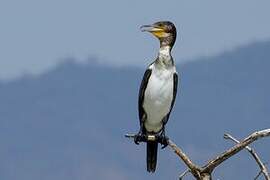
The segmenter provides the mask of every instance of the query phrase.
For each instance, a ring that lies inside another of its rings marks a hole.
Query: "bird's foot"
[[[160,147],[163,149],[168,146],[168,144],[169,138],[166,136],[162,134],[159,136],[158,137],[158,142],[164,146]]]
[[[134,136],[134,143],[138,145],[139,145],[140,142],[146,142],[146,136],[143,134],[139,132],[139,133]]]

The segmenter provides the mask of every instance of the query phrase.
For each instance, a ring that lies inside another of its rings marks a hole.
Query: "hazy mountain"
[[[111,179],[123,180],[152,179],[177,179],[178,174],[185,170],[185,167],[168,148],[159,152],[157,173],[153,174],[147,174],[145,166],[145,145],[136,146],[132,141],[124,138],[124,134],[128,132],[137,132],[139,125],[137,117],[137,97],[139,85],[144,69],[127,67],[123,68],[104,67],[95,63],[91,65],[91,59],[88,64],[77,64],[71,61],[60,65],[47,73],[36,77],[26,76],[11,82],[0,82],[0,178],[7,180],[29,180],[33,179],[50,180],[87,180],[94,179],[98,180]],[[168,135],[191,156],[194,161],[202,164],[233,144],[221,138],[226,131],[241,139],[256,130],[270,127],[270,86],[269,82],[270,72],[270,42],[255,43],[215,57],[204,58],[177,67],[181,78],[176,104],[167,127]],[[257,174],[258,170],[255,162],[247,153],[243,151],[216,170],[214,179],[251,179]],[[253,145],[265,161],[270,161],[270,139],[265,139],[257,142]]]

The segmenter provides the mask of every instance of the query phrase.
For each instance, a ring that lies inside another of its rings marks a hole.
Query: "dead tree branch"
[[[186,169],[183,173],[179,175],[179,180],[183,180],[184,176],[185,176],[192,171],[189,170],[191,169]]]
[[[245,148],[253,157],[258,165],[260,169],[260,170],[259,174],[255,177],[255,180],[262,174],[263,174],[266,180],[270,180],[270,178],[267,168],[263,162],[261,160],[258,155],[255,151],[255,150],[248,146],[245,147]],[[241,143],[238,140],[229,134],[224,134],[224,137],[225,139],[229,139],[236,143]]]
[[[254,179],[255,180],[257,180],[260,176],[262,174],[262,170],[261,170]],[[266,165],[268,163],[263,163],[263,165]],[[268,174],[269,176],[269,173]]]
[[[209,161],[207,164],[202,167],[200,167],[193,163],[189,157],[183,152],[181,148],[180,148],[171,140],[168,141],[168,144],[175,153],[185,164],[189,169],[193,176],[198,180],[210,180],[212,179],[211,175],[214,169],[217,167],[226,160],[234,155],[243,149],[250,144],[259,139],[265,137],[270,136],[270,129],[266,129],[264,130],[258,131],[253,133],[246,138],[242,141],[238,143],[231,148],[225,151],[218,156]],[[135,135],[129,135],[129,134],[125,136],[129,138],[134,138]],[[182,178],[186,173],[184,172]]]
[[[267,129],[259,131],[253,133],[246,138],[241,142],[237,143],[236,145],[224,152],[222,154],[211,160],[205,165],[203,171],[212,173],[210,172],[214,171],[212,170],[221,164],[223,162],[240,151],[253,142],[261,138],[265,137],[270,136],[270,129]]]
[[[189,169],[193,175],[197,178],[201,177],[200,176],[201,168],[194,164],[188,156],[176,145],[173,141],[169,140],[168,144],[173,150],[177,155],[178,156],[179,156]]]

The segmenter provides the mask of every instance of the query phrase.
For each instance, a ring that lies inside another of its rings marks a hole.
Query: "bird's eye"
[[[162,24],[161,23],[157,23],[156,26],[158,27],[162,27]]]

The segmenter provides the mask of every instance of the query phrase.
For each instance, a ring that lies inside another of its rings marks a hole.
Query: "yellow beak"
[[[169,34],[165,32],[164,29],[163,29],[160,27],[156,27],[153,25],[144,25],[140,27],[140,28],[142,32],[146,31],[151,33],[155,36],[159,38],[165,37]]]

